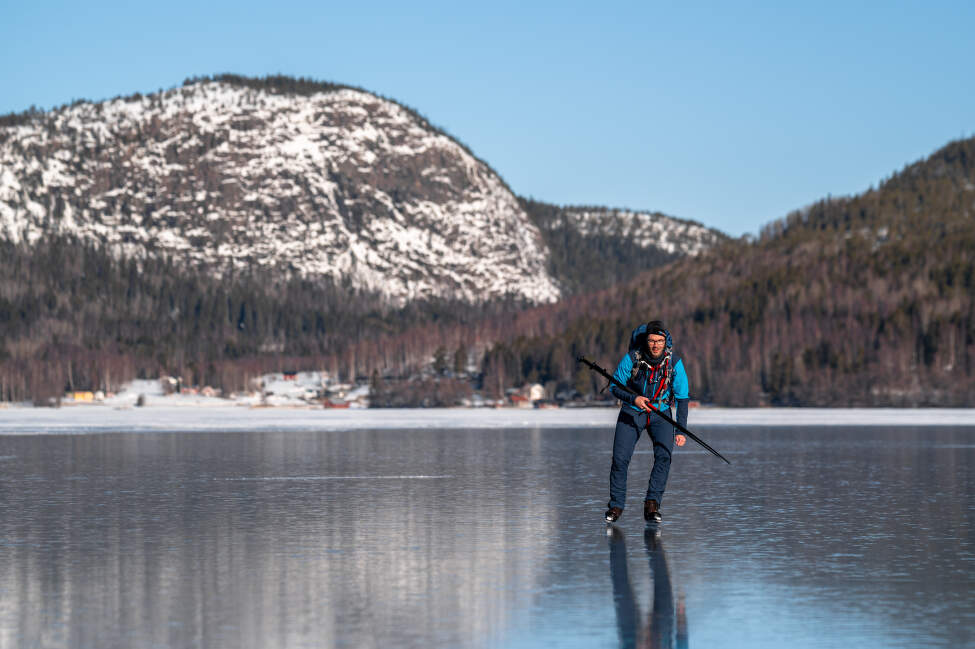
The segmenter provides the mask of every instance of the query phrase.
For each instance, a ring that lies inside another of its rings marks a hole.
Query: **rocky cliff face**
[[[129,254],[165,254],[220,270],[253,265],[270,266],[308,276],[328,276],[402,300],[426,296],[448,296],[477,301],[511,293],[534,302],[552,301],[561,295],[556,281],[546,271],[547,252],[537,231],[498,176],[452,139],[431,129],[422,119],[397,104],[357,90],[336,90],[307,97],[281,95],[210,81],[144,97],[81,104],[55,111],[29,124],[4,130],[0,147],[0,235],[15,240],[36,238],[49,231],[71,233],[124,249]]]
[[[335,87],[308,94],[278,93],[223,81],[198,81],[170,91],[97,103],[81,102],[27,119],[22,125],[0,128],[0,238],[30,242],[48,233],[72,234],[133,255],[163,255],[221,273],[257,265],[307,277],[328,277],[353,287],[379,291],[397,302],[433,296],[481,301],[508,295],[538,303],[557,300],[563,292],[558,278],[551,276],[550,253],[539,229],[496,173],[457,142],[402,105],[359,90]],[[569,220],[582,234],[623,233],[670,245],[667,235],[646,228],[639,214],[576,211]],[[697,251],[697,243],[675,251],[685,254]]]
[[[563,210],[565,221],[584,237],[603,236],[612,236],[632,246],[646,250],[651,249],[677,256],[696,255],[724,240],[726,236],[719,232],[695,222],[671,217],[661,213],[614,209],[570,207]]]

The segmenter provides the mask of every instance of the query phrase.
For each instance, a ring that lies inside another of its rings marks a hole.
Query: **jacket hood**
[[[631,332],[628,351],[641,350],[644,346],[645,340],[647,333],[647,324],[643,323]],[[673,341],[669,330],[664,329],[666,339],[664,353],[665,354],[673,349]]]

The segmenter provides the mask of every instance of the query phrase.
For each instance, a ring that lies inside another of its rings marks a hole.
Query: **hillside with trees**
[[[510,299],[478,304],[430,298],[396,306],[379,294],[336,281],[287,276],[258,268],[222,276],[167,257],[125,255],[67,235],[52,235],[29,241],[0,241],[0,400],[46,402],[69,389],[115,389],[128,380],[173,374],[189,383],[239,391],[261,373],[286,369],[323,370],[342,380],[371,381],[389,403],[444,405],[475,388],[490,397],[527,382],[542,382],[550,393],[593,398],[603,386],[574,362],[581,353],[610,367],[618,361],[632,326],[660,317],[672,328],[688,369],[694,399],[722,405],[955,406],[975,404],[975,218],[975,138],[954,142],[858,196],[824,199],[765,227],[756,239],[725,240],[693,257],[654,257],[610,232],[586,236],[568,226],[567,209],[518,199],[553,251],[550,269],[569,290],[561,302],[541,305]]]
[[[130,379],[173,373],[190,383],[239,391],[259,372],[309,367],[354,380],[378,371],[388,377],[406,377],[447,354],[436,344],[452,325],[465,327],[566,295],[613,283],[633,269],[646,269],[698,251],[726,237],[713,229],[657,213],[552,206],[515,196],[499,175],[464,145],[406,106],[358,88],[306,79],[223,75],[188,79],[182,87],[97,102],[80,100],[47,112],[32,109],[0,119],[0,401],[47,400],[71,389],[113,390]],[[468,372],[500,332],[490,329],[449,349]],[[593,251],[606,256],[601,274],[584,272]]]
[[[94,389],[113,391],[132,379],[172,375],[182,377],[188,385],[212,385],[227,391],[247,389],[250,380],[264,373],[296,368],[321,370],[350,379],[365,377],[375,368],[399,376],[427,363],[429,352],[437,346],[440,328],[489,318],[490,314],[527,308],[527,303],[511,300],[472,305],[461,301],[432,300],[414,301],[402,307],[392,306],[383,296],[327,281],[282,277],[262,269],[229,277],[215,276],[162,259],[121,257],[96,245],[58,236],[31,244],[0,242],[0,401],[49,402],[67,390]]]
[[[521,206],[539,229],[545,239],[550,252],[549,265],[552,274],[557,277],[568,294],[584,293],[620,283],[640,271],[654,268],[727,240],[727,236],[696,222],[671,217],[661,213],[630,212],[602,207],[558,206],[530,199],[520,198]],[[600,226],[584,232],[578,225],[579,215],[595,215]],[[672,245],[664,246],[656,239],[659,229]],[[592,273],[593,264],[597,264],[602,272]]]
[[[512,334],[485,354],[485,385],[540,381],[562,389],[595,390],[595,382],[572,363],[582,353],[611,365],[622,355],[630,328],[653,317],[663,319],[672,329],[686,361],[694,398],[725,405],[908,406],[960,406],[975,403],[975,184],[975,138],[952,143],[859,196],[826,199],[766,226],[757,240],[730,241],[702,255],[642,273],[622,285],[524,313],[511,327]]]

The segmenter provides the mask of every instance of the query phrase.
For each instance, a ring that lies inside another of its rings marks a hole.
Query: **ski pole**
[[[710,452],[730,465],[730,461],[685,427],[652,405],[648,402],[647,407],[662,418]],[[603,376],[613,384],[626,392],[635,396],[640,396],[633,390],[618,380],[599,365],[589,360],[583,356],[579,356],[576,360],[586,365],[592,370]]]

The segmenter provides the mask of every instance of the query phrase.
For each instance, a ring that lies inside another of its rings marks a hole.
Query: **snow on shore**
[[[115,407],[103,405],[72,406],[59,408],[0,407],[0,434],[67,434],[168,431],[209,432],[236,431],[346,431],[372,429],[568,428],[585,427],[613,428],[618,411],[614,408],[516,409],[459,408],[441,409],[357,409],[280,408],[188,404],[179,406]],[[749,426],[854,426],[869,425],[892,426],[975,426],[975,409],[859,409],[771,408],[740,409],[696,408],[689,413],[689,427],[693,428],[720,425]]]

